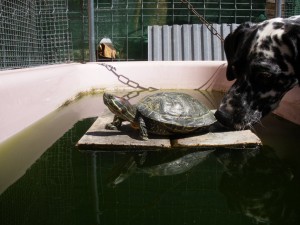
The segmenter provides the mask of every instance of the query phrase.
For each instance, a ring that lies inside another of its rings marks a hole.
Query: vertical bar
[[[253,15],[253,1],[251,0],[250,5],[250,11],[249,15],[250,13],[249,17],[249,21],[252,21]]]
[[[192,51],[191,34],[191,26],[186,24],[182,25],[182,33],[181,31],[182,39],[182,50],[183,48],[182,60],[187,61],[192,60],[192,54],[191,56]]]
[[[173,43],[173,59],[174,61],[178,61],[182,60],[182,41],[181,36],[182,38],[181,31],[181,26],[179,25],[173,25],[172,29]]]
[[[128,9],[128,0],[127,0],[126,9],[126,47],[127,45],[126,50],[126,59],[128,62],[129,56],[129,19],[128,12],[129,14]]]
[[[219,0],[219,7],[218,20],[219,25],[221,23],[221,19],[222,15],[221,16],[222,8],[222,3],[221,2],[223,1]]]
[[[192,56],[193,60],[201,60],[201,40],[200,29],[200,25],[198,24],[193,24],[192,27],[192,51],[193,55]]]
[[[141,32],[142,46],[142,55],[144,59],[145,50],[144,52],[144,45],[145,41],[144,36],[144,13],[143,0],[141,0],[141,12],[139,16],[141,17],[141,24],[142,24],[141,28]]]
[[[152,26],[148,26],[148,61],[152,61],[154,60],[153,53],[153,39],[152,41],[153,37],[152,39],[153,35],[153,28]]]
[[[234,23],[237,23],[237,1],[235,0],[234,3]]]
[[[99,200],[98,186],[97,171],[97,157],[96,153],[92,153],[91,156],[91,170],[92,188],[94,204],[94,212],[96,223],[96,224],[100,224],[100,217]]]
[[[276,3],[276,17],[281,17],[282,16],[281,9],[282,4],[282,0],[277,0]]]
[[[89,30],[89,56],[90,62],[94,62],[96,61],[95,56],[95,36],[94,19],[94,0],[88,0],[88,12]]]
[[[162,60],[162,27],[157,25],[154,25],[153,28],[153,35],[154,33],[153,40],[153,55],[154,61],[158,61]]]
[[[203,53],[202,51],[203,56],[203,60],[211,60],[212,58],[212,35],[211,33],[205,25],[202,25],[202,45]]]
[[[234,23],[230,24],[221,24],[222,30],[221,34],[223,38],[224,37],[225,38],[237,28],[238,24],[233,24]],[[226,60],[226,57],[224,47],[224,43],[222,43],[222,60]]]
[[[171,27],[167,25],[163,25],[162,30],[162,46],[163,50],[162,55],[163,53],[162,60],[165,61],[170,61],[172,60],[172,56],[171,35]]]
[[[212,60],[216,61],[217,60],[221,60],[222,58],[222,44],[219,38],[218,39],[216,35],[211,34],[212,46],[211,53],[212,53],[211,57],[213,58],[207,60]],[[212,24],[213,28],[220,34],[221,34],[221,25],[219,24]]]

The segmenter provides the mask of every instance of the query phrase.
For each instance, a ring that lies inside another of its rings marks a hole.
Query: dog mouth
[[[233,129],[234,131],[234,122],[232,118],[226,113],[222,111],[218,110],[217,110],[214,115],[218,122],[223,126],[229,129]]]
[[[219,109],[215,112],[215,116],[218,122],[229,130],[242,130],[249,129],[253,128],[253,125],[260,122],[260,120],[262,117],[262,113],[258,111],[253,111],[255,112],[245,114],[239,113],[228,113]]]

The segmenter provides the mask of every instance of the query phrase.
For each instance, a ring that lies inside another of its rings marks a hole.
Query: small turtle
[[[151,95],[149,95],[144,98],[135,105],[131,105],[126,99],[112,95],[113,94],[104,93],[103,98],[104,103],[115,116],[112,123],[107,124],[105,128],[113,130],[119,129],[123,121],[129,121],[134,128],[138,128],[140,131],[140,137],[144,140],[148,140],[148,132],[153,134],[164,135],[185,134],[193,132],[206,130],[211,125],[216,122],[216,120],[212,112],[196,99],[189,95],[184,93],[174,92],[161,92]]]

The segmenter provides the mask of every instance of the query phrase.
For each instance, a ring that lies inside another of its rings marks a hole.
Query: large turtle
[[[185,134],[197,131],[203,131],[216,121],[216,120],[212,112],[196,99],[189,95],[184,93],[174,92],[161,92],[151,95],[149,95],[144,98],[135,105],[131,105],[126,99],[110,94],[104,92],[103,99],[105,104],[115,116],[112,123],[106,124],[106,129],[119,129],[123,121],[129,121],[133,127],[140,129],[140,137],[144,140],[148,140],[148,132],[153,134],[164,135]]]

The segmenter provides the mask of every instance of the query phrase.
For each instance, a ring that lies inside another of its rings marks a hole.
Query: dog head
[[[232,33],[227,36],[224,43],[224,47],[228,63],[226,75],[229,81],[236,79],[235,82],[225,95],[215,115],[218,121],[225,126],[238,130],[244,129],[250,126],[275,109],[278,105],[285,93],[295,86],[300,81],[300,16],[286,19],[278,18],[265,21],[259,24],[246,23],[241,25]]]

